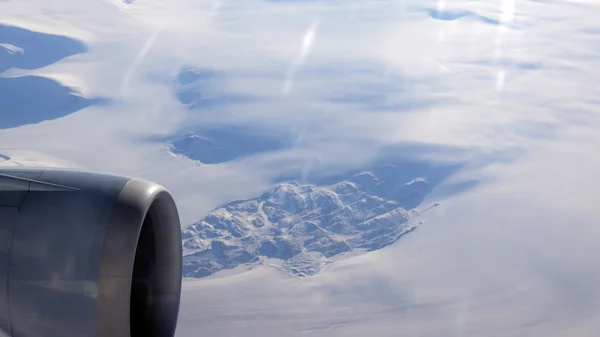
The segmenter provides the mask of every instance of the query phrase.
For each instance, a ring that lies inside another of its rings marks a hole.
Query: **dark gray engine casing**
[[[171,194],[160,186],[148,181],[74,170],[35,168],[0,168],[0,335],[20,337],[163,337],[173,337],[178,315],[181,290],[181,232],[177,209]]]

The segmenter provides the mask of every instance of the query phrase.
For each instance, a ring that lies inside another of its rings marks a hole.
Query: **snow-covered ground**
[[[273,225],[273,214],[280,212],[307,230],[311,212],[325,212],[320,202],[300,212],[292,211],[267,194],[282,186],[302,186],[302,199],[331,194],[337,185],[392,163],[404,174],[399,187],[424,177],[433,184],[401,209],[421,209],[417,229],[370,252],[338,250],[327,261],[312,253],[328,245],[311,245],[305,235],[295,264],[272,259],[278,254],[256,257],[260,263],[228,269],[200,279],[185,279],[178,336],[591,336],[600,334],[600,268],[600,236],[598,198],[600,161],[599,74],[600,56],[599,2],[588,0],[531,1],[521,0],[469,1],[301,0],[123,0],[0,0],[0,165],[66,166],[145,177],[165,185],[176,196],[184,226],[206,223],[216,214],[238,217],[244,212],[260,223],[242,228],[241,235],[273,242],[259,231]],[[358,224],[380,214],[397,199],[359,182],[359,189],[378,204],[354,217]],[[327,240],[356,244],[352,233],[338,233],[317,224]],[[232,228],[225,226],[218,239],[249,250],[242,240],[230,238]],[[257,210],[228,212],[241,201]],[[268,214],[264,204],[269,200],[282,208]],[[292,276],[299,266],[314,276]],[[289,226],[280,235],[299,239]],[[201,242],[192,249],[204,249],[208,243]],[[338,207],[357,211],[344,202]]]
[[[419,212],[416,208],[435,185],[423,178],[417,178],[405,183],[402,178],[403,167],[388,166],[375,170],[377,175],[365,172],[354,175],[347,181],[341,181],[326,188],[295,183],[284,183],[255,199],[233,202],[214,210],[203,220],[183,230],[184,276],[204,277],[225,269],[235,268],[240,265],[253,267],[264,262],[260,257],[283,260],[281,268],[290,274],[302,277],[321,273],[334,257],[352,252],[377,250],[392,244],[405,235],[416,229],[422,222],[419,217],[428,207]]]

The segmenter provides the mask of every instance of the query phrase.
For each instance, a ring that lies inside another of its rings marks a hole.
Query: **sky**
[[[378,336],[593,336],[599,329],[600,293],[596,290],[599,229],[596,223],[600,137],[597,110],[600,23],[596,17],[599,3],[591,0],[533,1],[439,1],[330,0],[326,1],[206,0],[82,0],[78,1],[0,0],[0,164],[62,166],[137,176],[163,184],[176,198],[184,227],[193,224],[217,206],[233,200],[253,198],[286,177],[309,183],[320,177],[370,167],[373,163],[412,158],[440,165],[455,164],[461,166],[428,196],[424,204],[440,202],[440,207],[427,213],[424,225],[389,248],[340,261],[322,275],[298,280],[265,267],[232,276],[185,281],[178,336],[222,336],[279,334],[285,336],[363,336],[367,331]],[[231,152],[219,162],[205,165],[169,151],[169,146],[185,135],[205,133]],[[452,188],[470,182],[468,190]]]

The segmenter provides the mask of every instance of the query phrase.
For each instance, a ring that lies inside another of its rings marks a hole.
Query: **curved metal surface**
[[[173,336],[178,312],[181,287],[181,236],[179,228],[179,219],[174,201],[168,192],[158,185],[139,179],[132,179],[123,189],[116,203],[114,213],[107,230],[98,296],[98,305],[101,336],[121,336],[124,329],[130,329],[130,337],[145,336]],[[151,290],[142,290],[144,294],[132,297],[132,282],[134,263],[138,249],[138,239],[142,230],[142,225],[147,226],[156,242],[139,242],[151,245],[139,247],[149,249],[155,256],[149,268],[155,268],[154,275],[141,275],[137,281],[143,283],[142,287],[150,286]],[[135,312],[131,315],[131,299],[146,303],[133,302],[133,306],[142,310],[160,310],[162,316],[149,312]],[[148,320],[148,316],[157,318]]]
[[[169,193],[159,185],[147,181],[73,170],[19,168],[15,169],[0,169],[0,283],[0,330],[8,335],[28,337],[77,336],[137,337],[141,332],[146,336],[173,336],[178,312],[181,283],[181,245],[179,219],[174,201]],[[15,191],[24,194],[16,197]],[[1,201],[10,206],[2,206]]]
[[[31,180],[37,179],[43,172],[43,170],[22,170],[24,169],[17,170],[11,169],[13,170],[8,170],[3,174],[0,170],[0,206],[20,207],[26,195],[30,188]]]
[[[15,337],[25,336],[56,337],[94,336],[97,329],[95,292],[98,284],[101,257],[106,229],[115,201],[128,179],[84,172],[47,170],[36,181],[32,181],[30,190],[22,205],[13,238],[8,274],[9,302],[12,330]]]
[[[18,214],[18,207],[10,207],[0,206],[0,336],[12,336],[12,330],[10,324],[10,315],[8,305],[8,281],[7,274],[9,259],[10,248],[14,229],[16,225]]]

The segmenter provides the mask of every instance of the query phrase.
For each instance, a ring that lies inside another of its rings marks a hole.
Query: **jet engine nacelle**
[[[35,168],[0,168],[0,336],[31,337],[172,337],[175,331],[180,301],[182,252],[179,217],[173,197],[163,187],[148,181],[72,170]]]

